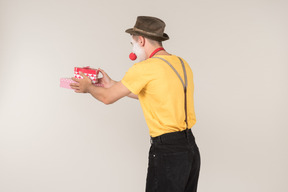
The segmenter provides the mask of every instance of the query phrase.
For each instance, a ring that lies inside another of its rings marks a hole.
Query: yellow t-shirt
[[[149,130],[150,136],[154,137],[171,132],[186,130],[184,100],[185,100],[184,93],[184,89],[180,79],[169,65],[161,59],[152,57],[144,61],[134,64],[126,73],[121,82],[134,94],[138,95]],[[194,91],[193,74],[191,69],[187,62],[181,58],[183,61],[186,69],[187,77],[187,114],[188,128],[191,128],[196,122],[196,118],[194,108]],[[178,57],[174,55],[156,55],[153,57],[161,57],[169,62],[177,71],[185,83],[184,74],[181,63]]]

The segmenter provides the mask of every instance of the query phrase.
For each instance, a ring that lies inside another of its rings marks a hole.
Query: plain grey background
[[[125,73],[133,64],[128,57],[132,49],[129,35],[124,32],[127,28],[133,27],[138,15],[157,16],[167,23],[166,32],[171,39],[163,43],[168,52],[181,56],[188,61],[194,73],[196,125],[192,128],[201,154],[202,161],[198,192],[288,192],[288,164],[287,136],[288,60],[288,4],[287,0],[236,0],[144,1],[126,0],[122,1],[72,0],[0,0],[0,172],[0,192],[82,192],[103,191],[136,192],[144,191],[148,162],[148,152],[150,145],[148,130],[139,102],[129,98],[125,98],[111,105],[104,105],[87,94],[77,94],[71,90],[59,88],[59,77],[72,77],[74,66],[102,67],[114,80],[121,80]]]

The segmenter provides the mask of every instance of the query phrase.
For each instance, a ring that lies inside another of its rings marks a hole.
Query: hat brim
[[[164,41],[169,39],[169,36],[165,33],[163,33],[163,36],[159,36],[155,35],[147,34],[144,32],[134,31],[133,27],[128,29],[124,32],[131,34],[132,35],[137,35],[147,37],[149,39],[155,40],[158,41]]]

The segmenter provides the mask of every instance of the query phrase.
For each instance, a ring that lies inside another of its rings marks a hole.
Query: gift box
[[[100,70],[91,68],[88,66],[86,67],[82,67],[84,68],[79,67],[75,67],[74,70],[74,77],[78,79],[82,79],[83,78],[79,73],[80,71],[90,78],[91,79],[93,84],[96,84],[98,81],[98,77],[99,71]]]
[[[74,81],[70,78],[60,78],[60,87],[64,88],[73,89],[70,87],[70,83],[78,83]]]
[[[69,89],[73,89],[70,87],[70,83],[78,83],[74,81],[70,78],[60,78],[60,87]],[[103,87],[105,85],[101,84],[92,84],[95,86],[99,87]]]

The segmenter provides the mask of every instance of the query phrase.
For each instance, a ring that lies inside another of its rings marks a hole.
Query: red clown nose
[[[130,52],[129,58],[133,61],[137,59],[137,58],[136,54],[132,52],[131,54]]]

